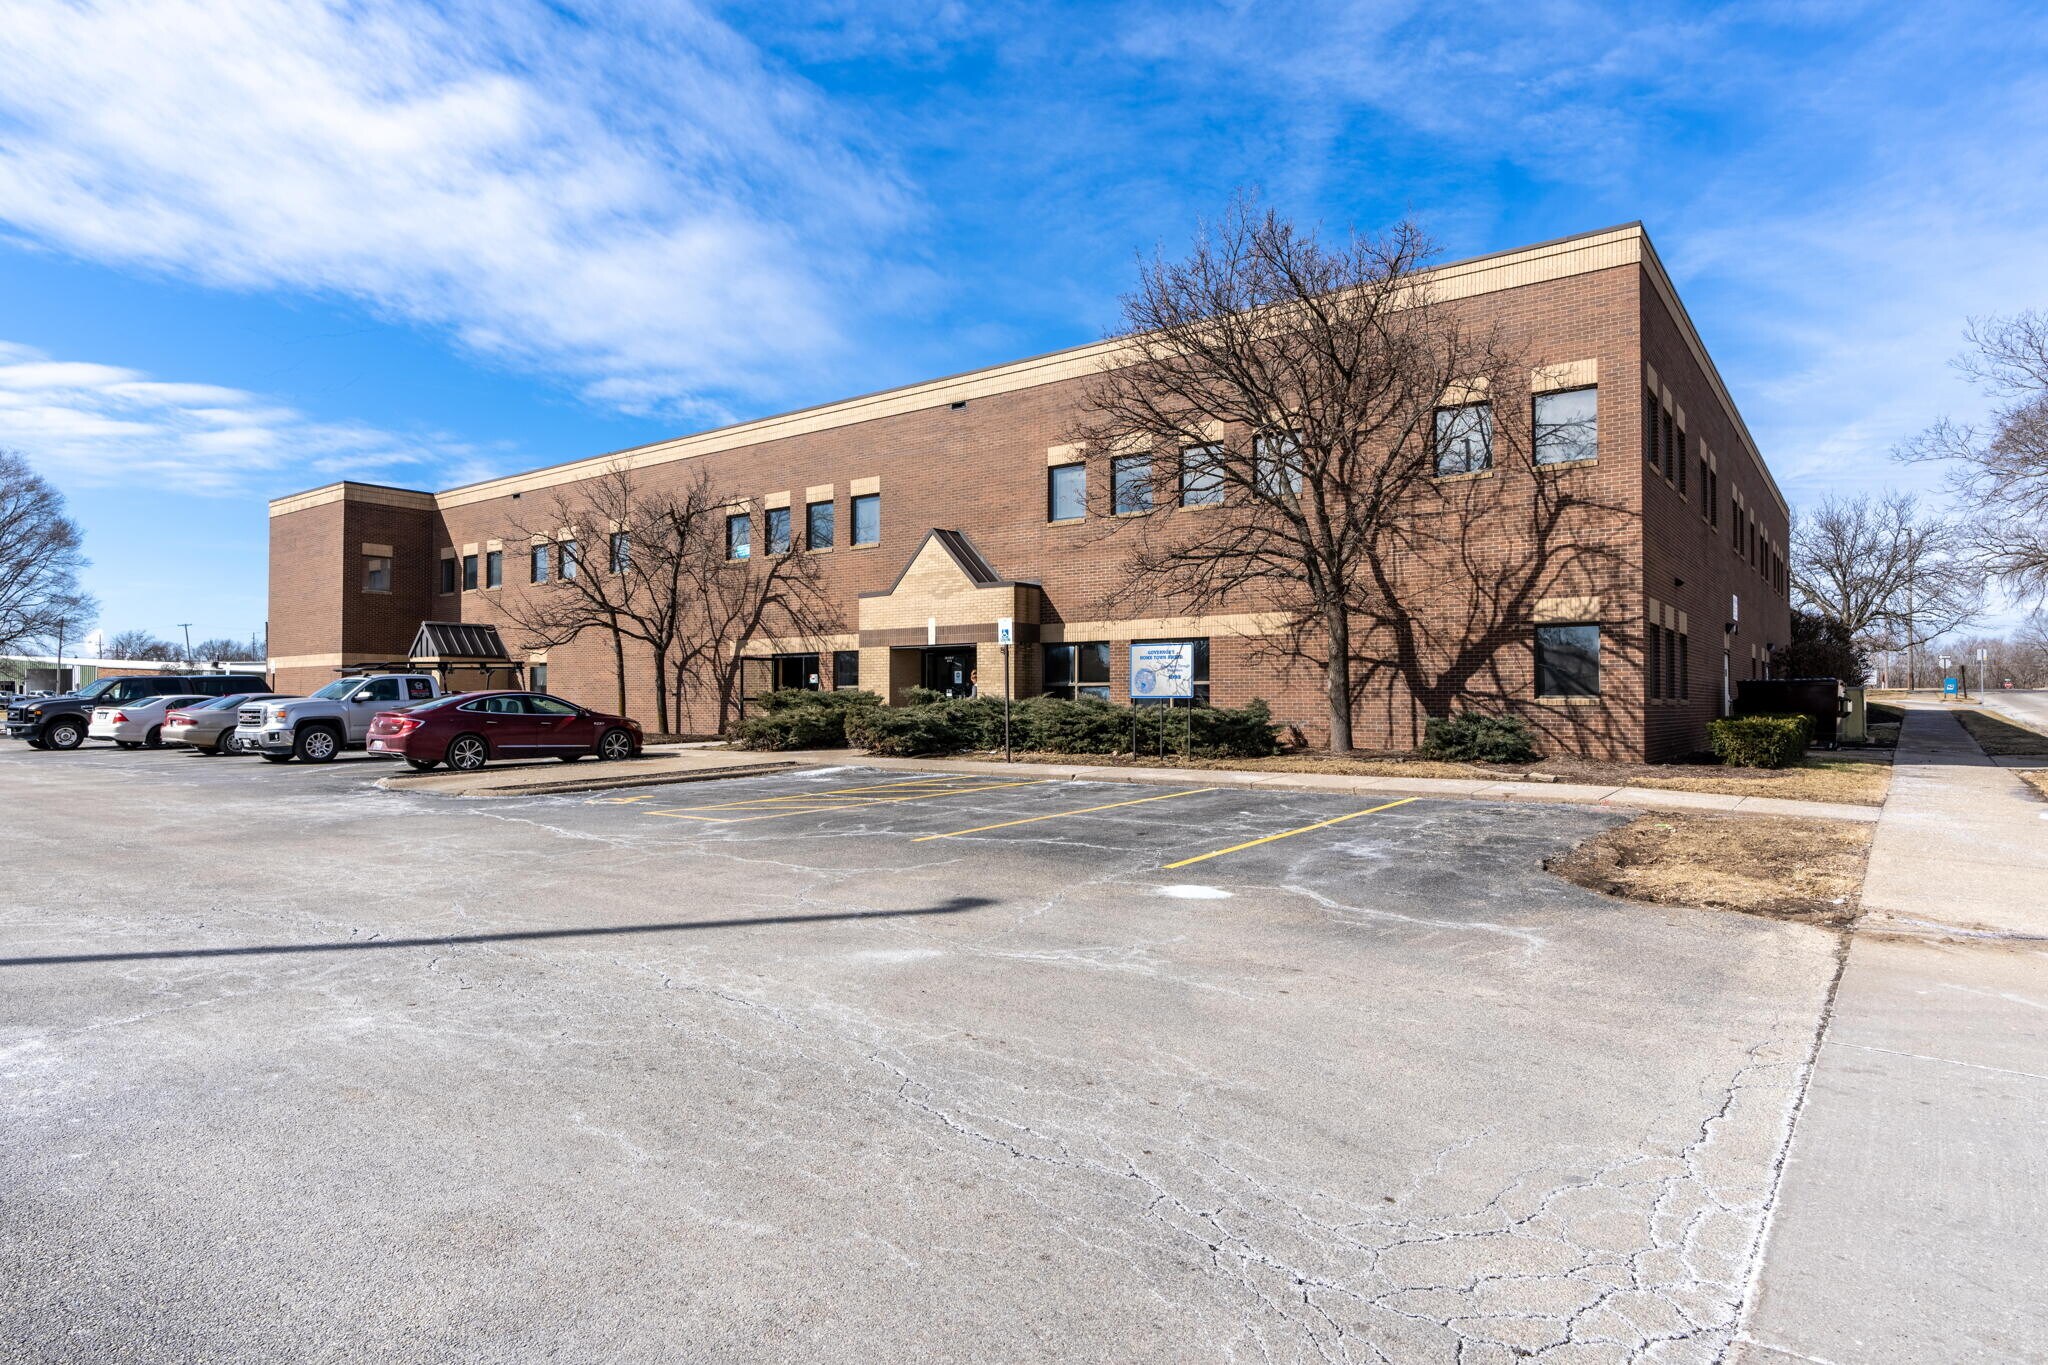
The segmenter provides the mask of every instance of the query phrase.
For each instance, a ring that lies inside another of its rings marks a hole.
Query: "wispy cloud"
[[[276,473],[288,470],[294,482],[346,476],[374,481],[398,479],[434,484],[497,471],[488,452],[454,439],[405,436],[361,424],[316,421],[287,406],[243,390],[215,385],[161,380],[130,368],[54,359],[26,346],[0,341],[0,448],[22,450],[38,469],[65,482],[187,494],[275,494]]]
[[[385,316],[445,329],[476,353],[581,383],[595,400],[631,410],[721,416],[729,402],[775,394],[782,365],[826,360],[844,349],[846,310],[880,275],[879,244],[911,208],[903,187],[802,82],[775,69],[724,25],[683,3],[594,4],[467,0],[434,7],[398,0],[92,0],[68,5],[7,4],[0,53],[0,218],[28,239],[86,258],[239,289],[278,289],[357,300]]]

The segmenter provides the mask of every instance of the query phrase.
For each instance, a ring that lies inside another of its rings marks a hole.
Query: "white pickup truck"
[[[373,717],[380,711],[400,709],[444,695],[438,680],[430,674],[394,673],[341,678],[304,698],[278,698],[246,704],[238,710],[235,739],[242,752],[258,752],[269,762],[284,763],[296,758],[310,762],[330,762],[345,748],[362,748]]]

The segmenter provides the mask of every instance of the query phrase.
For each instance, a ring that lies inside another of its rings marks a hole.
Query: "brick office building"
[[[271,662],[281,689],[313,688],[351,664],[404,658],[422,621],[494,622],[548,691],[607,708],[617,699],[610,640],[589,636],[545,652],[525,652],[503,608],[509,596],[536,591],[535,568],[559,570],[561,547],[519,533],[539,499],[622,464],[646,482],[707,468],[757,556],[814,522],[833,542],[816,553],[839,622],[817,639],[753,641],[754,685],[863,686],[894,702],[918,684],[1128,699],[1131,643],[1196,640],[1199,691],[1219,706],[1266,698],[1278,719],[1320,743],[1328,728],[1316,670],[1280,662],[1259,644],[1278,624],[1270,603],[1249,600],[1199,615],[1104,613],[1098,603],[1120,574],[1126,545],[1076,490],[1108,476],[1069,442],[1078,395],[1111,350],[1102,343],[435,493],[344,481],[271,503]],[[1596,433],[1553,465],[1473,469],[1461,494],[1479,526],[1538,497],[1532,479],[1571,480],[1586,506],[1540,547],[1509,529],[1477,535],[1461,558],[1411,569],[1434,576],[1419,600],[1441,603],[1437,646],[1478,659],[1447,692],[1420,676],[1375,677],[1358,709],[1356,743],[1393,749],[1414,744],[1424,717],[1467,704],[1526,716],[1554,750],[1625,759],[1673,758],[1697,749],[1735,680],[1762,675],[1770,652],[1788,638],[1787,507],[1641,227],[1632,225],[1438,267],[1432,274],[1437,295],[1510,333],[1530,362],[1528,389],[1503,401],[1593,418]],[[1471,611],[1487,582],[1518,573],[1536,585],[1496,620]],[[653,663],[629,655],[629,707],[652,714]],[[584,572],[602,571],[604,527],[579,529]],[[1017,633],[1007,684],[995,623],[1008,617]],[[693,698],[691,724],[709,729],[713,706]]]

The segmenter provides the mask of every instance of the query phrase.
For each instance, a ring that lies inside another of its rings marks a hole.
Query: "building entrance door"
[[[923,687],[940,692],[949,697],[963,698],[975,695],[976,650],[973,646],[928,648],[923,653]]]

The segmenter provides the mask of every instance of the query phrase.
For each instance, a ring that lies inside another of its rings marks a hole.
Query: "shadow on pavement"
[[[580,928],[551,929],[306,944],[293,944],[0,958],[0,967],[71,965],[259,955],[454,946],[570,938],[755,927],[837,921],[857,921],[958,914],[995,904],[990,897],[963,896],[918,909],[728,918]]]

